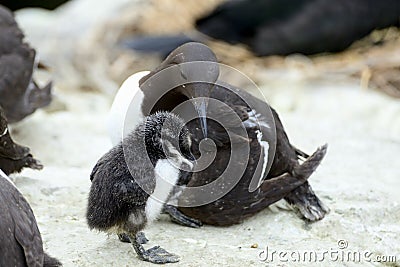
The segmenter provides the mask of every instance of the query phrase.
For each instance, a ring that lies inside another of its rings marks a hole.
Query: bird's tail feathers
[[[325,155],[327,151],[327,144],[318,148],[310,157],[305,160],[303,164],[296,166],[291,173],[285,173],[280,176],[268,179],[263,181],[260,187],[263,196],[269,199],[276,199],[276,201],[282,198],[290,192],[299,186],[305,183],[307,180],[320,164]]]
[[[320,147],[300,165],[296,166],[293,171],[293,176],[297,177],[299,179],[306,180],[316,169],[320,164],[325,155],[326,154],[328,145],[326,144]]]

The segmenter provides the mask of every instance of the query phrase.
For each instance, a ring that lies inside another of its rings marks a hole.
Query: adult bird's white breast
[[[108,118],[108,130],[109,136],[113,145],[117,144],[121,141],[125,134],[130,132],[136,128],[136,127],[143,118],[141,107],[144,96],[139,86],[139,80],[150,72],[148,71],[142,71],[132,75],[123,82],[114,99]]]

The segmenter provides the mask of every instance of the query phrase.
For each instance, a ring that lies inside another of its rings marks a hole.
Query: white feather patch
[[[248,119],[250,122],[260,126],[261,127],[270,128],[270,127],[261,114],[257,113],[253,108],[250,112],[248,112],[249,119]]]
[[[132,75],[123,82],[115,97],[108,116],[108,128],[109,136],[113,145],[117,144],[122,140],[124,133],[128,133],[136,128],[139,123],[144,118],[141,110],[141,106],[144,96],[144,95],[139,86],[139,80],[143,77],[147,75],[150,71],[142,71]]]
[[[150,196],[147,201],[145,210],[147,219],[149,223],[154,220],[158,217],[162,210],[164,205],[167,201],[173,188],[176,184],[179,178],[180,171],[167,159],[157,161],[155,168],[156,182],[155,190]]]
[[[264,153],[262,171],[261,176],[258,183],[257,187],[259,187],[263,181],[263,180],[267,166],[268,160],[268,156],[269,144],[267,141],[263,141],[262,139],[262,135],[261,131],[258,130],[256,131],[257,135],[257,139],[262,148],[262,150]]]
[[[5,128],[4,132],[0,135],[0,137],[2,137],[7,134],[8,130],[8,128]]]

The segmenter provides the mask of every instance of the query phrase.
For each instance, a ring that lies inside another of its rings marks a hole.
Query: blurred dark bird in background
[[[6,176],[0,168],[0,266],[35,266],[54,267],[63,265],[58,260],[47,255],[43,250],[43,245],[41,235],[38,228],[34,214],[28,202],[7,176]]]
[[[14,11],[20,9],[28,7],[37,7],[52,10],[56,8],[64,3],[70,1],[68,0],[2,0],[1,3],[4,6]]]
[[[381,29],[393,26],[399,26],[400,19],[400,0],[384,0],[380,1],[370,0],[338,0],[334,2],[326,0],[231,0],[223,3],[209,14],[196,20],[195,27],[199,32],[189,33],[180,33],[174,36],[153,36],[135,37],[123,42],[126,47],[145,53],[157,52],[164,56],[182,44],[191,41],[208,42],[210,37],[233,44],[244,44],[255,54],[259,56],[280,55],[286,55],[294,53],[299,53],[308,55],[329,52],[338,52],[347,48],[355,41],[360,39],[376,29]]]
[[[48,105],[52,100],[51,91],[52,86],[51,82],[41,89],[33,79],[32,75],[38,64],[35,50],[30,47],[28,43],[24,42],[24,36],[17,24],[11,11],[5,8],[0,5],[0,105],[3,109],[9,123],[17,122],[31,114],[37,109]]]

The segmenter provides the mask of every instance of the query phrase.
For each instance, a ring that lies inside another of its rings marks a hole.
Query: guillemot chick
[[[0,108],[0,168],[8,175],[12,173],[19,172],[25,167],[39,170],[43,168],[43,165],[30,154],[30,150],[29,148],[15,143],[11,137],[9,132],[7,120],[1,107]]]
[[[24,35],[15,20],[12,12],[0,5],[0,97],[0,104],[3,108],[9,123],[17,122],[21,120],[32,113],[39,108],[45,107],[51,102],[52,96],[51,91],[52,85],[49,83],[41,89],[33,78],[33,73],[39,64],[37,59],[35,50],[28,45],[24,40]]]
[[[3,171],[0,168],[0,266],[19,266],[23,267],[28,266],[38,266],[53,267],[62,265],[58,260],[47,255],[43,250],[43,245],[41,235],[39,231],[35,217],[29,204],[21,193]]]
[[[146,118],[129,134],[119,144],[114,147],[101,158],[94,167],[90,177],[92,183],[88,201],[87,215],[87,221],[90,228],[110,233],[125,234],[128,238],[140,259],[154,263],[169,263],[179,261],[179,257],[166,251],[158,246],[145,250],[141,243],[143,236],[140,231],[160,214],[165,204],[169,199],[172,191],[180,178],[182,172],[180,168],[185,166],[188,171],[194,166],[188,158],[193,159],[190,151],[191,139],[183,121],[175,115],[167,112],[158,112]]]

